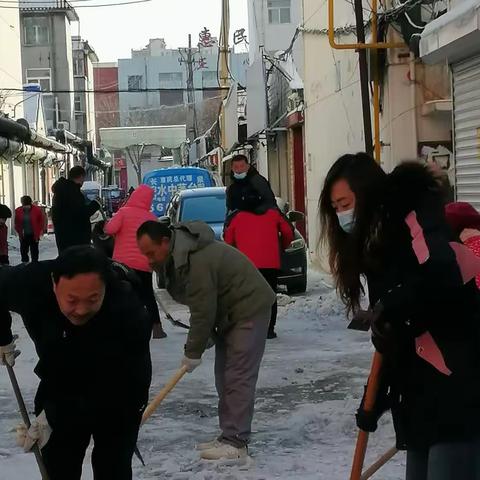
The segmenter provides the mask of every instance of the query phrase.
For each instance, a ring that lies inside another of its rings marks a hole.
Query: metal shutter
[[[454,122],[456,192],[458,201],[465,201],[470,203],[480,210],[480,55],[469,60],[452,65],[453,74]]]

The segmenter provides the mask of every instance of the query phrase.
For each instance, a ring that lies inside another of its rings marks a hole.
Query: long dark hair
[[[359,307],[360,297],[363,292],[361,277],[363,271],[363,255],[368,242],[378,225],[386,181],[386,174],[378,164],[367,153],[345,154],[337,160],[330,169],[326,177],[319,203],[320,226],[321,230],[319,245],[327,250],[330,268],[334,278],[339,295],[350,313]],[[355,195],[355,223],[352,233],[348,234],[341,229],[335,209],[332,205],[331,196],[332,187],[340,179],[346,180]]]

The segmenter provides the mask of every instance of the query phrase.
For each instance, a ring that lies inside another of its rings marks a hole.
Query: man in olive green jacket
[[[202,458],[211,460],[226,459],[238,459],[246,457],[254,408],[255,392],[259,369],[265,346],[271,307],[275,300],[275,294],[259,272],[246,256],[231,246],[215,240],[213,231],[204,222],[189,222],[168,227],[163,223],[151,221],[143,224],[138,231],[137,238],[139,247],[154,269],[164,273],[168,292],[177,302],[187,305],[190,310],[190,327],[182,363],[190,372],[200,365],[202,356],[211,338],[215,339],[216,347],[215,370],[216,387],[219,397],[219,417],[222,433],[218,439],[198,446]]]

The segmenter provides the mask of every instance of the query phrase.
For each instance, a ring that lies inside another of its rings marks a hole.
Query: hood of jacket
[[[71,192],[73,188],[80,190],[80,185],[76,184],[72,181],[64,177],[60,177],[52,186],[52,191],[55,195],[60,194],[67,192]]]
[[[127,203],[127,206],[141,209],[149,211],[151,208],[154,195],[154,192],[152,188],[146,185],[140,185],[131,195]]]
[[[171,245],[171,255],[174,261],[175,267],[177,269],[181,268],[188,263],[188,258],[190,253],[200,250],[215,241],[215,236],[214,232],[205,222],[197,221],[181,223],[172,226],[173,233]]]

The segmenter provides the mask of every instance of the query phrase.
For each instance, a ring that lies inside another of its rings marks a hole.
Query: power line
[[[153,0],[133,0],[121,3],[96,4],[94,5],[72,5],[72,9],[83,8],[90,8],[111,7],[115,7],[119,6],[137,4],[144,3],[148,3]],[[30,6],[26,7],[14,6],[8,6],[0,4],[0,9],[14,9],[27,11],[44,10],[50,8],[50,7],[41,6],[35,7]]]
[[[96,93],[100,94],[119,93],[137,93],[160,92],[168,92],[172,91],[185,92],[189,90],[188,88],[147,88],[143,89],[139,89],[131,90],[126,89],[98,90],[51,90],[40,92],[46,94],[55,93],[59,94],[64,93]],[[208,91],[229,90],[229,87],[193,87],[192,91]],[[25,89],[4,87],[3,90],[6,90],[20,92],[24,92]]]

